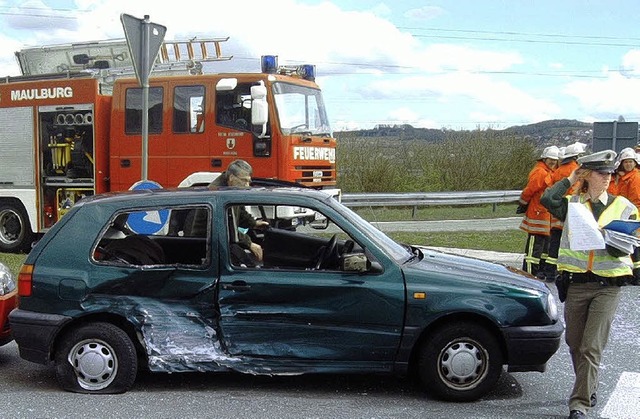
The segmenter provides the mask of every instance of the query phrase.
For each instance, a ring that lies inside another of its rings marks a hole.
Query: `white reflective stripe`
[[[525,216],[524,218],[523,216],[523,221],[525,221],[529,224],[534,225],[541,225],[539,226],[549,225],[551,221],[547,220],[542,220],[530,218]]]

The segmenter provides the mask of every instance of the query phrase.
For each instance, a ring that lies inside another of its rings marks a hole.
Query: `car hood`
[[[420,273],[434,273],[447,276],[456,280],[487,283],[523,288],[544,292],[550,291],[546,284],[527,273],[521,270],[504,264],[491,262],[467,256],[462,256],[426,248],[420,248],[424,255],[423,259],[415,263],[411,263],[404,267],[405,273],[409,278],[415,275],[421,276]]]

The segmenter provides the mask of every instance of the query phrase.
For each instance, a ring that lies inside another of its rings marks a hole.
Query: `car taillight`
[[[18,276],[18,295],[20,296],[27,297],[31,295],[32,291],[32,278],[34,265],[24,264],[21,269]]]

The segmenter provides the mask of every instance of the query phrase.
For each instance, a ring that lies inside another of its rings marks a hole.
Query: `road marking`
[[[624,372],[621,375],[612,394],[601,413],[600,417],[614,419],[634,419],[639,417],[640,407],[640,373]]]

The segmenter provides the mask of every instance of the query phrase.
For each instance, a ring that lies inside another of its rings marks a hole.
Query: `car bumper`
[[[507,347],[508,367],[508,372],[520,372],[533,371],[544,372],[546,369],[546,363],[555,353],[559,347],[564,329],[564,325],[558,321],[552,325],[540,326],[531,326],[507,328],[503,330]]]
[[[16,307],[17,301],[17,290],[6,295],[0,297],[0,347],[12,341],[13,337],[11,333],[10,324],[8,317],[10,312]]]
[[[18,345],[20,356],[24,359],[35,363],[46,364],[50,359],[51,350],[53,342],[58,332],[64,324],[72,319],[66,316],[47,314],[17,309],[10,313],[9,318],[14,339]]]

